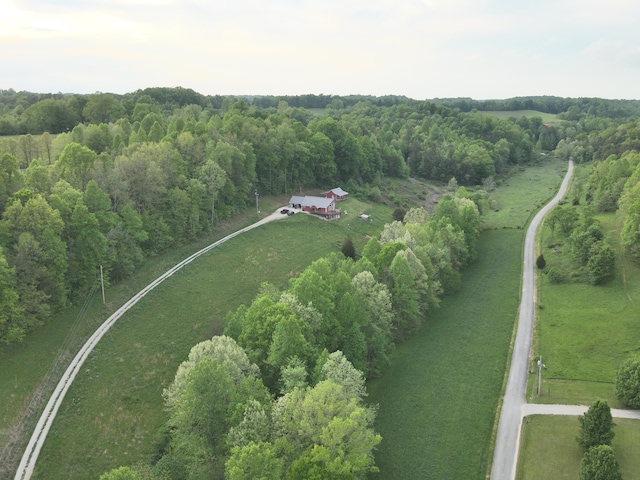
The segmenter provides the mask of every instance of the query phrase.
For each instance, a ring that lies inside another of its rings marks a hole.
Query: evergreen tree
[[[613,430],[614,425],[610,408],[606,401],[597,400],[583,416],[579,417],[580,427],[580,432],[577,441],[580,446],[586,450],[599,445],[610,445],[615,434]]]
[[[608,445],[599,445],[590,448],[585,454],[581,462],[579,474],[579,480],[622,480],[622,476],[619,470],[619,465],[612,448]]]

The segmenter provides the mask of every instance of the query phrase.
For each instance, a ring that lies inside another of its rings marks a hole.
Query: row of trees
[[[446,197],[437,206],[432,216],[420,208],[407,211],[402,222],[387,224],[379,238],[370,239],[358,260],[335,253],[314,262],[282,292],[266,283],[252,303],[228,314],[224,335],[195,346],[177,372],[174,382],[163,394],[170,415],[168,441],[159,461],[151,469],[151,478],[301,478],[363,478],[375,469],[373,451],[382,439],[372,430],[375,410],[364,405],[364,379],[374,377],[386,366],[395,343],[412,335],[426,319],[430,310],[438,305],[441,294],[457,288],[459,272],[474,256],[479,224],[479,211],[471,199]],[[103,478],[115,480],[118,469]],[[142,475],[135,468],[132,475]]]
[[[552,235],[548,240],[548,246],[557,250],[566,248],[574,262],[572,265],[551,261],[548,265],[547,272],[553,282],[563,282],[581,278],[585,273],[590,283],[597,285],[605,282],[613,276],[615,267],[615,252],[606,238],[603,229],[594,215],[599,213],[616,212],[620,229],[616,234],[620,235],[621,244],[628,254],[639,260],[640,228],[640,154],[635,149],[625,150],[630,144],[627,137],[616,138],[612,146],[617,150],[623,150],[620,155],[612,154],[594,164],[586,181],[579,179],[574,186],[572,204],[558,207],[550,214],[547,220]],[[636,135],[633,127],[629,131],[632,139]],[[586,206],[579,206],[584,198]]]
[[[619,464],[611,447],[611,443],[615,435],[613,429],[615,425],[613,421],[610,408],[606,401],[597,400],[583,416],[579,417],[580,428],[577,442],[585,452],[580,467],[579,480],[622,480],[619,470]]]
[[[508,99],[478,100],[467,98],[435,99],[434,101],[452,108],[457,108],[464,112],[469,112],[473,110],[484,111],[510,111],[531,110],[560,115],[565,120],[578,120],[587,116],[602,117],[627,120],[640,118],[640,102],[636,100],[612,100],[597,98],[569,98],[550,96],[534,96],[532,97],[516,97]]]

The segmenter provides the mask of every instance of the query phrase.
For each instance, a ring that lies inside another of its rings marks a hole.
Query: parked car
[[[279,212],[282,214],[289,214],[289,210],[287,209],[283,209]]]
[[[293,211],[288,211],[287,214],[289,216],[291,216],[295,214],[297,212]]]

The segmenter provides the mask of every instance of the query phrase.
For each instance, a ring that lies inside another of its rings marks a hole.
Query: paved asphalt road
[[[515,478],[516,460],[518,449],[523,408],[526,403],[526,388],[528,372],[528,362],[532,339],[534,312],[534,266],[535,238],[536,232],[543,218],[565,195],[573,170],[573,162],[570,161],[566,175],[556,196],[534,216],[527,231],[525,239],[524,259],[521,300],[516,338],[513,350],[512,360],[501,412],[497,435],[491,474],[491,480],[510,480]]]

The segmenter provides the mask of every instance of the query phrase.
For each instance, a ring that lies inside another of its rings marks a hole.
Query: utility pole
[[[541,392],[541,380],[543,363],[542,362],[542,356],[540,356],[538,362],[537,361],[538,369],[538,382],[537,395],[540,396]]]
[[[259,205],[259,195],[256,188],[255,192],[256,202],[256,208],[257,214],[260,214]]]
[[[100,270],[101,284],[102,294],[103,304],[107,305],[106,304],[105,293],[104,287],[103,270],[103,269],[102,265],[100,265]]]

